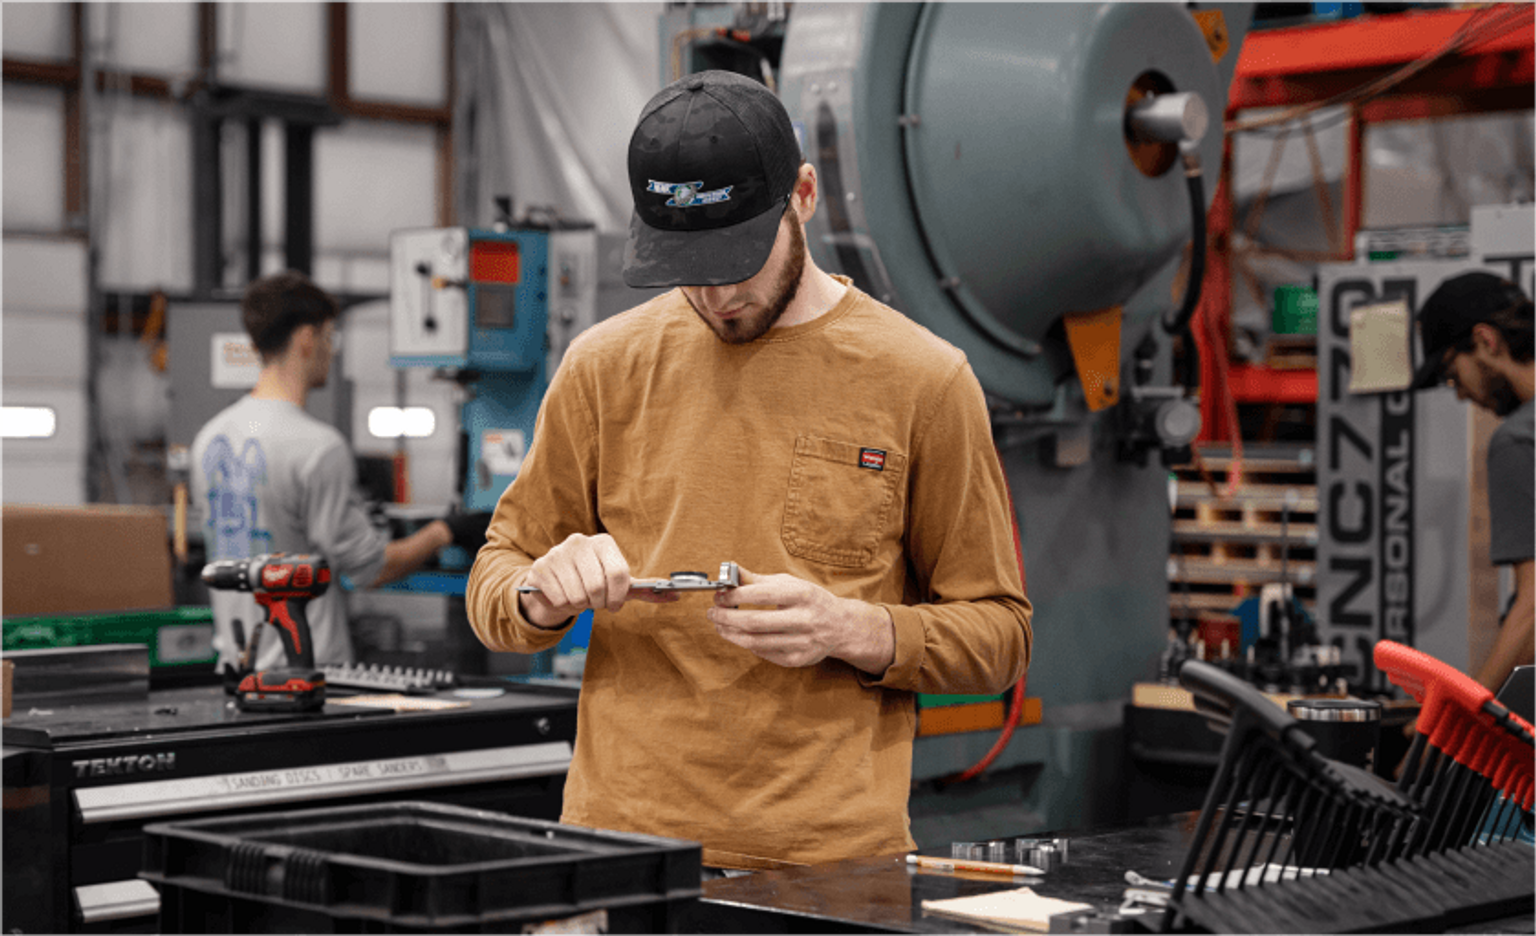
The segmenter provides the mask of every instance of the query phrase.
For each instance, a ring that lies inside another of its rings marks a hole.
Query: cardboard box
[[[3,595],[0,599],[0,613],[6,616],[164,608],[173,604],[172,571],[167,522],[160,508],[99,505],[64,507],[7,504],[0,507],[0,536],[3,540]]]

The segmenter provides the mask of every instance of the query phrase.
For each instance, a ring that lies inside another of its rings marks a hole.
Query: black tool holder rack
[[[1195,834],[1161,922],[1164,931],[1259,932],[1371,932],[1442,929],[1469,922],[1531,912],[1533,854],[1529,844],[1509,841],[1476,845],[1444,833],[1450,820],[1440,819],[1438,838],[1421,831],[1433,816],[1457,812],[1421,794],[1447,795],[1447,781],[1431,782],[1415,795],[1413,782],[1396,788],[1365,770],[1321,756],[1301,724],[1248,684],[1211,665],[1190,660],[1179,675],[1213,728],[1226,733],[1219,766],[1196,824]],[[1459,746],[1483,751],[1492,742],[1469,740],[1463,720]],[[1524,760],[1532,759],[1528,740]]]

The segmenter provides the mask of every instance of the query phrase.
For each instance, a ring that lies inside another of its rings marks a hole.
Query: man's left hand
[[[761,575],[740,569],[740,587],[718,592],[707,616],[721,637],[775,664],[786,667],[810,667],[830,657],[843,660],[866,672],[880,676],[894,660],[894,626],[886,608],[853,599],[839,598],[820,586],[787,574]]]

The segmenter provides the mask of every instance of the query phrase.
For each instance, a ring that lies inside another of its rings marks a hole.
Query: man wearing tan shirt
[[[733,74],[707,71],[667,86],[646,107],[630,143],[629,170],[636,206],[623,268],[629,285],[679,287],[587,331],[573,343],[552,382],[522,472],[502,497],[468,583],[468,609],[475,631],[491,649],[529,653],[555,646],[578,612],[595,609],[562,820],[575,824],[688,838],[703,843],[705,865],[748,870],[912,849],[907,808],[917,692],[1002,693],[1030,663],[1031,613],[1016,564],[1005,485],[980,387],[961,352],[813,263],[802,234],[819,198],[816,171],[804,163],[784,107],[759,83]],[[728,559],[741,564],[741,587],[715,594],[657,595],[630,583],[683,570],[712,570]]]

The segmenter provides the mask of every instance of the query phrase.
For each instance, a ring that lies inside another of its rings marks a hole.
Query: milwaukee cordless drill
[[[216,561],[205,566],[201,578],[209,588],[250,592],[265,610],[266,622],[276,627],[285,649],[288,663],[286,668],[249,673],[240,680],[236,694],[237,703],[242,710],[287,711],[308,711],[323,707],[325,694],[325,673],[316,669],[312,636],[304,610],[309,601],[325,593],[332,579],[329,567],[323,556],[274,553],[243,559]]]

